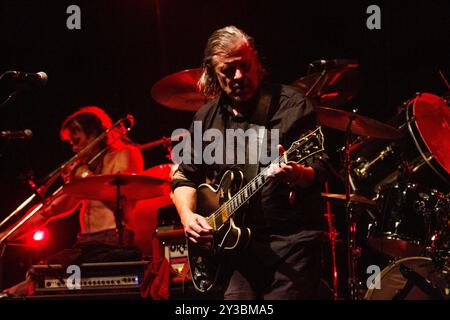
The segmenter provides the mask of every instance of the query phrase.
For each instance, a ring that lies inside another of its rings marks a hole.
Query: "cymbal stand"
[[[328,228],[330,245],[331,252],[332,266],[333,291],[333,299],[338,301],[339,296],[338,279],[338,275],[336,259],[336,241],[338,234],[334,225],[334,215],[331,210],[331,205],[329,199],[326,202],[326,212],[325,216],[328,224]],[[328,194],[329,191],[328,180],[325,183],[325,190]]]
[[[347,258],[348,276],[348,280],[350,299],[355,300],[359,299],[358,288],[358,281],[356,272],[357,270],[357,259],[360,253],[360,249],[356,245],[356,224],[353,217],[352,204],[350,200],[351,189],[350,178],[350,174],[351,170],[350,165],[350,149],[351,127],[356,115],[356,110],[353,110],[349,116],[349,122],[346,129],[345,165],[345,183],[346,193],[345,212],[347,231]]]
[[[123,218],[122,196],[120,190],[120,186],[125,184],[127,183],[119,178],[110,182],[109,184],[112,185],[116,186],[116,208],[114,212],[115,221],[116,225],[116,229],[118,236],[120,246],[121,245],[123,245],[123,235],[124,231]]]

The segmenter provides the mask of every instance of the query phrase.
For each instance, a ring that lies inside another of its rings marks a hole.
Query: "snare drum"
[[[383,270],[380,275],[380,287],[376,290],[376,284],[372,283],[369,287],[364,299],[369,300],[415,300],[450,299],[450,270],[448,266],[438,267],[434,264],[430,258],[420,257],[410,257],[403,259],[397,261]]]

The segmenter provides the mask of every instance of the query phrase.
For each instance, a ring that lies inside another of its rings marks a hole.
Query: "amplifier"
[[[188,250],[186,240],[184,233],[183,228],[175,228],[172,230],[161,230],[160,228],[156,230],[156,236],[160,242],[159,255],[160,257],[164,257],[168,260],[171,267],[175,272],[176,276],[171,276],[171,282],[174,283],[184,282],[189,280],[189,275]]]
[[[77,294],[89,292],[109,292],[113,291],[122,292],[139,292],[145,271],[150,261],[136,261],[132,262],[87,263],[76,266],[72,266],[66,267],[58,264],[48,265],[33,265],[30,272],[35,276],[33,278],[35,290],[35,295],[42,295],[62,293],[67,294]]]

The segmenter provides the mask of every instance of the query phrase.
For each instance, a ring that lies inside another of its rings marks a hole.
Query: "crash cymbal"
[[[401,138],[401,134],[399,130],[391,126],[370,118],[341,110],[320,106],[315,108],[319,121],[322,125],[342,131],[346,131],[351,118],[353,118],[350,130],[352,134],[382,139],[397,139]]]
[[[308,97],[313,100],[316,104],[328,107],[336,107],[352,99],[360,89],[362,84],[362,77],[356,69],[348,67],[335,69],[328,70],[321,80],[317,84],[310,93]],[[297,79],[291,85],[296,86],[305,94],[309,91],[320,77],[322,72],[317,72]]]
[[[124,200],[138,200],[158,197],[164,194],[168,183],[160,179],[155,178],[143,175],[129,174],[109,174],[107,175],[94,175],[74,181],[63,186],[63,191],[68,194],[83,199],[107,201],[116,201],[117,184],[120,184],[120,193]]]
[[[350,201],[369,205],[376,206],[376,201],[372,200],[360,195],[354,194],[350,194]],[[346,201],[346,195],[344,194],[323,193],[322,193],[321,194],[322,196],[326,198],[331,199],[342,201]]]
[[[196,69],[189,69],[169,75],[158,81],[151,89],[151,94],[154,100],[167,107],[180,110],[191,111],[196,111],[209,100],[198,90],[197,84],[200,78],[202,71],[201,67]]]

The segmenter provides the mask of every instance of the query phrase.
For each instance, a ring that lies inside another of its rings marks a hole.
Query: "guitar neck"
[[[267,176],[268,166],[259,173],[230,199],[223,204],[214,212],[206,218],[209,224],[216,230],[223,226],[236,212],[240,207],[244,204],[264,186],[269,179]],[[323,141],[323,134],[319,125],[315,130],[311,132],[302,138],[294,142],[288,150],[281,156],[270,163],[272,164],[276,164],[292,162],[299,163],[303,162],[308,158],[324,150]]]
[[[220,206],[216,211],[206,218],[209,224],[216,230],[220,228],[228,219],[232,217],[239,208],[244,204],[263,187],[268,180],[267,173],[268,168],[265,168],[231,198]]]

